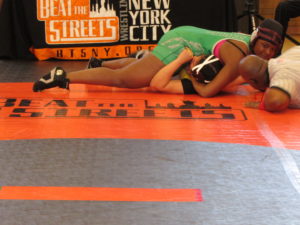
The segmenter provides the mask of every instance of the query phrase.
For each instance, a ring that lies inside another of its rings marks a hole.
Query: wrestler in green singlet
[[[208,30],[191,26],[182,26],[174,29],[164,34],[152,52],[155,56],[159,58],[164,64],[168,64],[177,58],[180,52],[186,47],[190,48],[193,52],[196,57],[203,54],[208,55],[213,53],[213,49],[219,41],[227,39],[232,39],[241,41],[248,45],[250,41],[250,35],[240,33],[228,32],[223,32]]]

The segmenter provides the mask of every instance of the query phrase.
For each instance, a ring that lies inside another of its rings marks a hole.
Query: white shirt
[[[284,91],[289,94],[291,99],[290,106],[296,108],[300,108],[300,46],[295,46],[297,47],[293,47],[285,52],[280,56],[271,60],[270,58],[268,66],[270,79],[270,87],[275,87],[280,89]]]

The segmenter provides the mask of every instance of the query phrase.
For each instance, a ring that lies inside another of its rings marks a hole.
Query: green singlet
[[[241,33],[227,32],[222,32],[209,30],[191,26],[181,26],[169,31],[162,36],[157,45],[152,52],[155,56],[159,58],[164,64],[168,64],[177,58],[181,51],[186,47],[190,48],[195,56],[198,56],[203,54],[208,55],[212,54],[215,47],[217,43],[223,40],[229,39],[238,40],[243,42],[248,45],[250,41],[250,35],[245,34]]]

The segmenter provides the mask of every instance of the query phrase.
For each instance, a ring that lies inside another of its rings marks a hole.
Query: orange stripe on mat
[[[137,188],[114,188],[92,187],[43,187],[21,186],[3,186],[0,190],[0,199],[5,200],[62,200],[85,201],[125,201],[168,202],[194,202],[203,201],[202,197],[201,190],[197,189],[159,189]]]

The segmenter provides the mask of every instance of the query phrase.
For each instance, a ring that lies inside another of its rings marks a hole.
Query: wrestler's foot
[[[60,67],[54,67],[49,73],[45,75],[40,79],[36,82],[34,83],[33,87],[33,91],[36,92],[55,87],[61,87],[59,88],[69,89],[69,82],[70,82],[68,78],[66,78],[66,72]]]
[[[103,61],[102,59],[98,59],[93,57],[92,56],[89,60],[87,67],[88,69],[93,68],[101,67],[102,65],[102,61]]]

